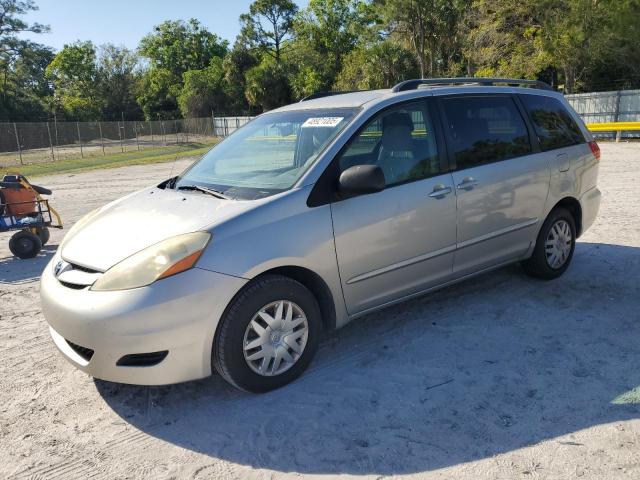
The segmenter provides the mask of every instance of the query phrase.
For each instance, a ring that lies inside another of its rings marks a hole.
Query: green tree
[[[608,54],[595,60],[583,87],[586,90],[614,90],[637,87],[640,83],[640,42],[638,42],[638,30],[640,23],[640,0],[620,0],[609,5],[609,12],[607,20],[607,33],[606,38]]]
[[[469,33],[467,39],[466,52],[474,68],[475,76],[499,76],[521,78],[536,78],[538,73],[553,62],[544,47],[544,8],[538,3],[521,2],[514,0],[475,0],[469,18]]]
[[[92,42],[88,41],[66,45],[55,56],[46,69],[45,75],[53,83],[56,109],[60,108],[67,118],[86,121],[100,118],[104,104],[103,99],[98,88],[98,71],[96,65],[96,49]]]
[[[345,58],[342,69],[336,81],[336,89],[341,90],[359,90],[389,88],[401,81],[417,77],[419,73],[417,63],[414,54],[400,45],[388,40],[367,47],[363,46],[352,51]]]
[[[368,3],[360,0],[310,0],[308,7],[299,13],[294,23],[295,37],[288,60],[292,77],[291,81],[296,97],[304,96],[319,90],[330,90],[333,86],[337,76],[341,69],[344,57],[360,43],[377,38],[376,32],[372,28],[376,19],[373,10]]]
[[[539,15],[542,19],[541,44],[553,65],[559,69],[562,74],[566,93],[571,93],[581,86],[588,82],[589,76],[596,66],[603,63],[615,54],[612,48],[613,35],[617,37],[619,33],[612,29],[612,13],[617,9],[617,3],[609,0],[548,0],[542,6]],[[640,29],[640,23],[635,27]]]
[[[141,78],[136,90],[136,99],[147,119],[173,119],[179,116],[177,97],[180,93],[181,85],[176,82],[175,75],[169,70],[162,68],[153,68],[144,73]]]
[[[178,96],[178,102],[181,112],[184,117],[206,117],[210,115],[212,111],[221,112],[225,112],[227,107],[227,98],[224,89],[224,73],[222,61],[219,57],[215,57],[207,68],[203,70],[191,70],[184,73],[184,78],[182,90]]]
[[[100,94],[104,100],[103,117],[112,119],[124,117],[128,119],[136,119],[142,117],[142,112],[135,98],[135,91],[138,80],[138,57],[134,52],[124,47],[118,47],[111,44],[105,44],[98,49],[97,64],[97,81]]]
[[[227,50],[227,42],[205,28],[196,19],[192,19],[187,22],[181,20],[173,21],[167,21],[155,27],[153,33],[146,35],[140,42],[139,51],[141,55],[149,60],[152,67],[163,68],[179,76],[189,70],[207,69],[213,56],[223,58]]]
[[[263,58],[262,62],[257,66],[249,70],[246,75],[246,88],[245,95],[250,105],[258,107],[265,111],[287,104],[291,102],[291,90],[288,81],[286,72],[282,66],[275,63],[275,60],[268,56]]]
[[[30,24],[25,21],[21,17],[32,11],[37,11],[38,7],[33,0],[0,0],[0,56],[8,55],[19,53],[22,47],[29,45],[29,42],[19,38],[18,34],[25,32],[42,33],[49,31],[49,27],[45,25],[37,23]]]
[[[422,78],[433,77],[439,74],[449,72],[451,64],[459,60],[458,55],[460,51],[458,34],[464,11],[468,6],[469,1],[459,0],[454,1],[446,0],[374,0],[374,4],[383,20],[384,29],[388,35],[410,48],[416,56]],[[486,0],[490,3],[494,0]]]
[[[153,32],[142,39],[139,48],[140,55],[148,59],[150,66],[144,74],[140,84],[137,99],[147,118],[156,118],[160,116],[174,117],[179,115],[177,95],[182,91],[184,73],[191,70],[204,70],[208,68],[213,58],[223,58],[227,50],[227,42],[207,30],[196,19],[192,19],[188,22],[180,21],[167,21],[155,27]]]
[[[241,42],[237,41],[232,49],[227,54],[223,62],[223,66],[225,78],[224,86],[227,97],[228,113],[237,113],[249,112],[250,108],[247,100],[245,96],[246,84],[246,73],[252,68],[258,65],[259,60],[255,54],[251,51]]]
[[[23,32],[42,33],[48,31],[48,27],[37,23],[29,24],[22,17],[30,12],[38,9],[33,0],[0,0],[0,119],[27,119],[34,116],[43,116],[45,112],[46,97],[52,93],[44,78],[43,70],[52,58],[52,49],[21,38],[18,35]]]
[[[291,0],[256,0],[250,6],[250,12],[240,16],[240,21],[242,25],[241,37],[247,41],[251,47],[257,47],[264,53],[272,56],[278,65],[281,61],[281,52],[283,44],[291,32],[293,24],[293,20],[298,8]]]

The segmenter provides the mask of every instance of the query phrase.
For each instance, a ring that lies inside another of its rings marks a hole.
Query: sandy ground
[[[167,387],[135,387],[94,380],[69,365],[52,345],[38,304],[38,277],[63,234],[55,231],[50,246],[36,260],[20,261],[10,257],[7,234],[0,237],[0,464],[1,478],[278,478],[351,476],[479,479],[579,478],[592,479],[640,478],[640,190],[640,144],[603,144],[600,183],[604,198],[597,224],[580,239],[571,268],[561,279],[546,283],[526,277],[516,265],[358,320],[325,340],[309,371],[298,382],[262,397],[238,392],[218,377]],[[46,178],[42,183],[54,190],[53,201],[69,225],[95,207],[128,192],[170,176],[171,163]]]

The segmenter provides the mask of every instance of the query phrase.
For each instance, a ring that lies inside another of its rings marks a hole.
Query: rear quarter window
[[[546,151],[574,145],[585,142],[585,139],[580,129],[564,105],[557,99],[539,95],[525,95],[520,96],[523,103],[530,116],[542,150]]]

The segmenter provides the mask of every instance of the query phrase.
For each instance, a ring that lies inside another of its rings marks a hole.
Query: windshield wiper
[[[207,194],[211,195],[218,198],[227,200],[231,200],[231,198],[225,195],[221,192],[217,190],[207,187],[196,185],[182,185],[177,188],[177,190],[183,190],[198,191]]]

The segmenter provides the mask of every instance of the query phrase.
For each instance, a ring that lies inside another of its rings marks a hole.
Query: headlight
[[[90,290],[99,291],[107,291],[131,289],[148,285],[156,281],[192,268],[200,257],[212,236],[206,232],[195,232],[169,238],[136,253],[107,270],[92,286]]]

